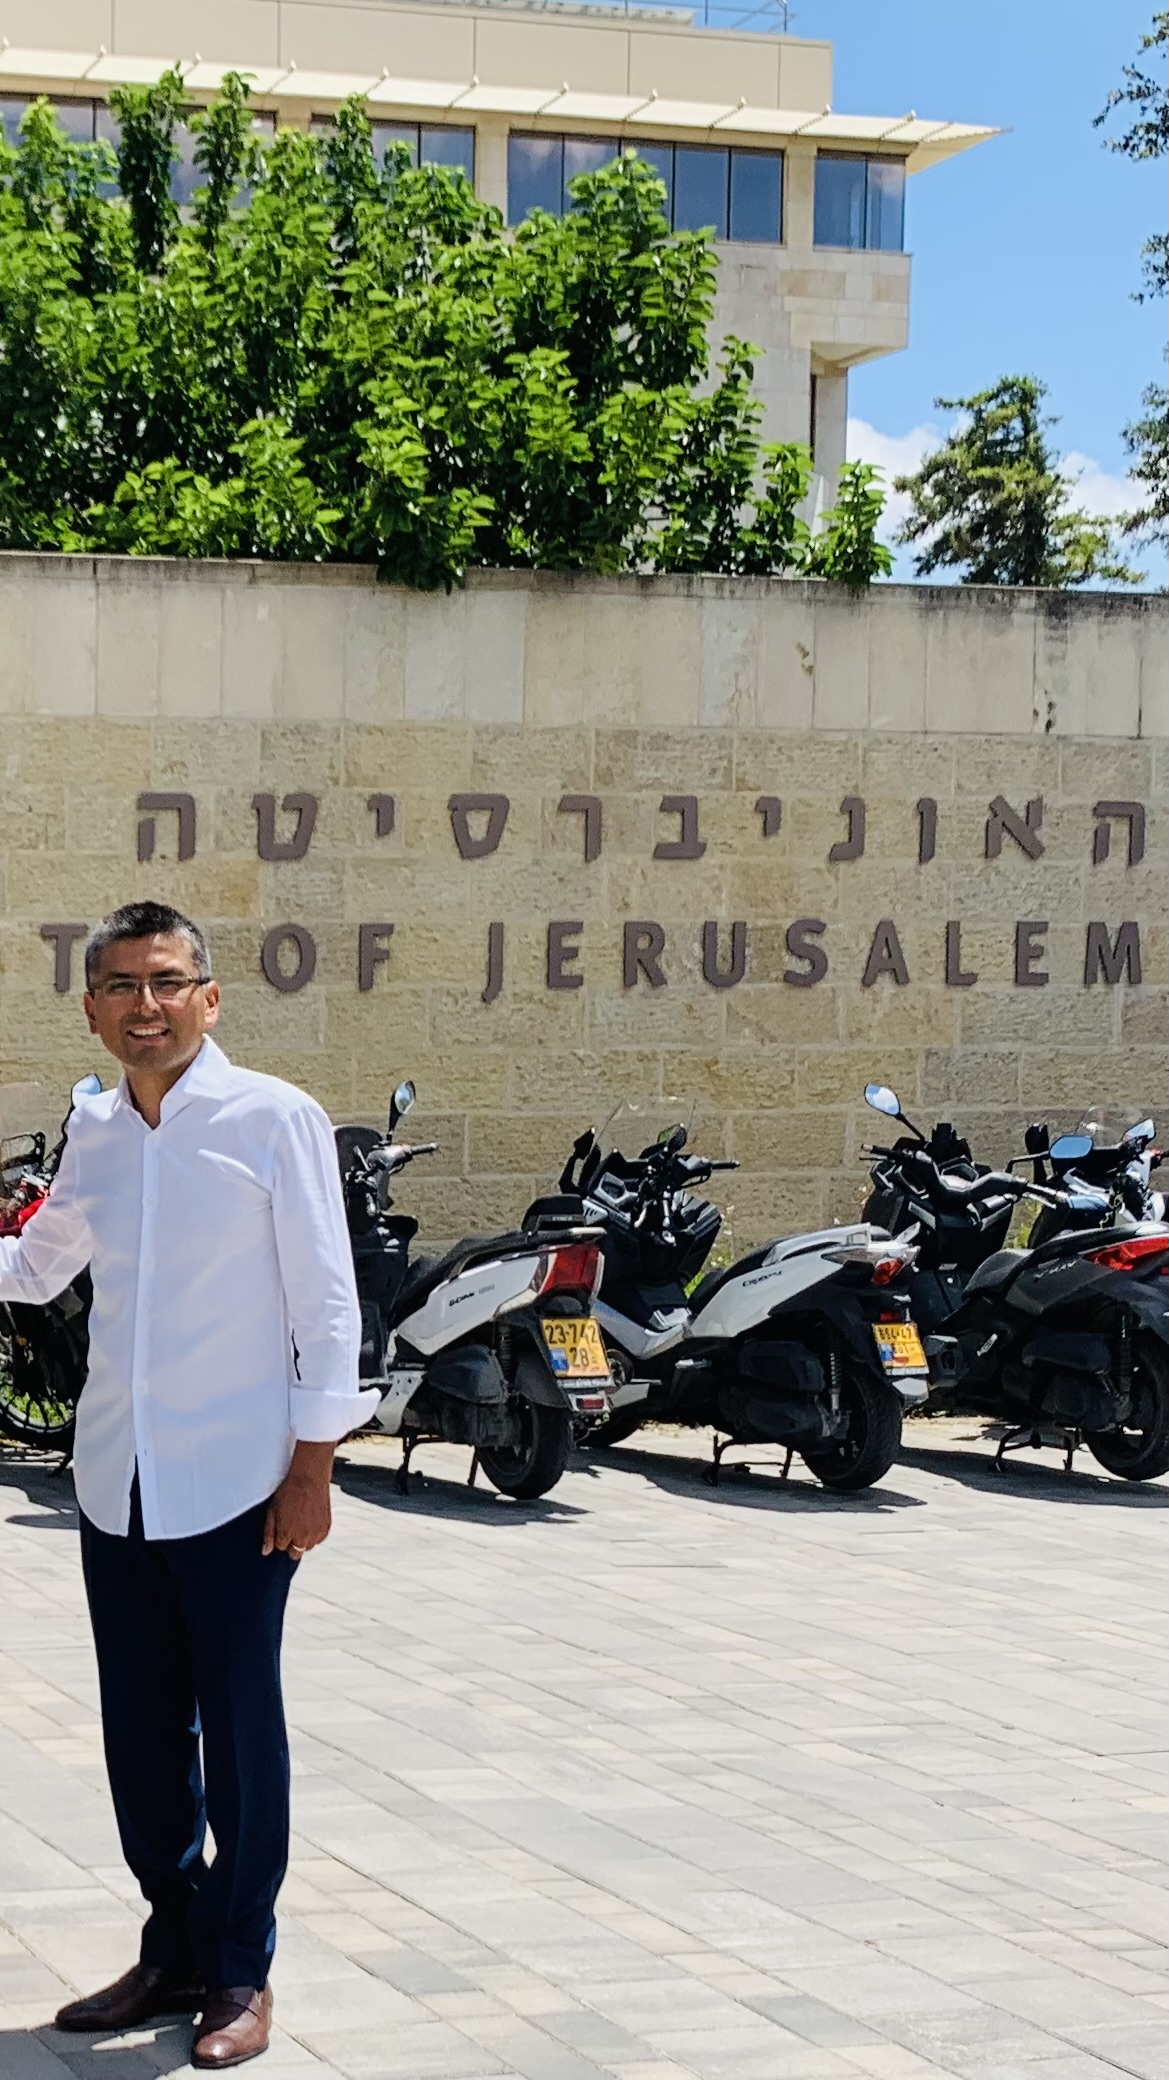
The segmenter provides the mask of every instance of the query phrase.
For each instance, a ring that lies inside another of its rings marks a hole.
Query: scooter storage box
[[[483,1405],[506,1402],[508,1385],[498,1359],[493,1351],[482,1345],[459,1345],[439,1352],[428,1366],[428,1383],[432,1390],[461,1401]]]
[[[744,1344],[739,1361],[740,1377],[792,1395],[814,1397],[823,1392],[825,1383],[823,1369],[818,1358],[801,1345],[790,1341],[751,1341]]]

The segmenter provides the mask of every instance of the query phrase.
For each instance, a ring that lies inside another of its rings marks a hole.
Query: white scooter
[[[884,1476],[899,1450],[903,1408],[926,1400],[927,1361],[903,1291],[897,1290],[917,1255],[914,1245],[863,1222],[774,1240],[694,1283],[718,1233],[719,1210],[693,1193],[713,1172],[738,1165],[684,1153],[687,1129],[677,1125],[631,1160],[615,1150],[605,1155],[592,1131],[579,1138],[560,1185],[581,1195],[586,1218],[604,1227],[604,1265],[596,1312],[614,1373],[611,1419],[594,1435],[596,1443],[616,1443],[650,1420],[715,1429],[713,1480],[730,1445],[776,1444],[786,1449],[785,1473],[796,1450],[826,1487],[864,1489]]]
[[[433,1152],[438,1144],[396,1144],[393,1131],[416,1097],[413,1083],[405,1081],[394,1093],[386,1138],[365,1127],[341,1127],[336,1137],[362,1317],[362,1377],[383,1389],[375,1424],[404,1442],[398,1489],[407,1492],[412,1451],[423,1441],[437,1439],[473,1447],[471,1482],[480,1466],[495,1488],[518,1499],[533,1499],[550,1491],[565,1469],[574,1437],[607,1417],[611,1378],[601,1337],[590,1311],[601,1268],[598,1232],[585,1223],[580,1199],[563,1195],[535,1200],[518,1232],[465,1239],[440,1258],[407,1258],[418,1221],[392,1211],[391,1181],[417,1156]]]

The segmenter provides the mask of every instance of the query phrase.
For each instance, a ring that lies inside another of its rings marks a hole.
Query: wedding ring
[[[297,1560],[303,1557],[306,1549],[303,1547],[295,1545],[291,1545],[288,1549],[291,1557]]]

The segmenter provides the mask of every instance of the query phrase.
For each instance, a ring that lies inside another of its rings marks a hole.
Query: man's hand
[[[331,1526],[330,1481],[335,1444],[303,1441],[296,1444],[289,1472],[276,1491],[267,1509],[262,1554],[285,1550],[296,1561],[328,1536]]]

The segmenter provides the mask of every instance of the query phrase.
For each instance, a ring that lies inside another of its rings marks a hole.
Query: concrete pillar
[[[497,207],[507,220],[507,154],[508,120],[503,116],[480,116],[477,121],[476,142],[476,190],[482,200]]]
[[[834,503],[837,474],[846,457],[848,398],[848,381],[847,370],[816,375],[814,425],[813,430],[814,458],[813,509],[818,513]]]

